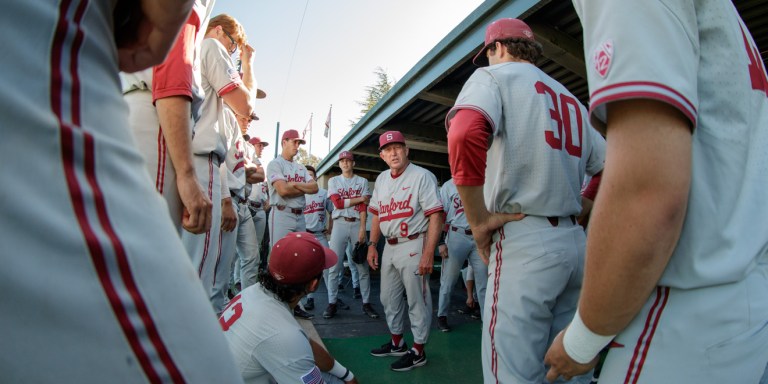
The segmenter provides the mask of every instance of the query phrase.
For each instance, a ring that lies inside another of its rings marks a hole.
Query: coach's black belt
[[[298,208],[291,208],[287,207],[284,205],[276,205],[276,208],[281,211],[286,210],[286,209],[290,212],[294,214],[298,215],[303,213],[303,210]]]
[[[457,232],[463,233],[467,235],[472,235],[472,231],[469,229],[465,229],[457,227],[452,226],[450,227],[452,231]]]
[[[546,218],[553,227],[557,227],[559,224],[559,217],[552,216]],[[568,217],[573,225],[577,224],[576,223],[576,219],[574,215],[573,215],[568,216]]]
[[[403,243],[407,241],[416,239],[420,237],[423,233],[418,233],[409,236],[405,238],[392,237],[386,239],[387,243],[391,245],[395,245],[399,243]]]
[[[355,222],[359,220],[356,218],[345,217],[342,216],[337,218],[338,219],[343,219],[344,221],[351,222]]]

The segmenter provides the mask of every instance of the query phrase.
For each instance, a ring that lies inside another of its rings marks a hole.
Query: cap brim
[[[489,48],[492,43],[490,44],[484,45],[481,49],[475,56],[472,61],[475,66],[481,67],[488,66],[489,64],[486,54],[487,49]]]
[[[407,144],[403,141],[392,141],[390,142],[385,144],[379,147],[379,150],[381,150],[387,146],[391,144],[394,144],[399,143],[405,145]]]
[[[297,141],[298,141],[302,144],[306,144],[306,141],[302,139],[293,139]]]
[[[329,248],[325,247],[323,247],[325,255],[325,260],[324,269],[327,269],[332,267],[336,265],[338,260],[338,256],[337,255],[334,251]]]
[[[267,142],[261,142],[261,143],[264,147],[269,146],[269,143]]]
[[[267,96],[266,92],[261,89],[258,89],[257,87],[256,98],[258,99],[262,99],[266,97]]]

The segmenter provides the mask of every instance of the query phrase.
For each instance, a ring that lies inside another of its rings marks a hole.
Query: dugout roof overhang
[[[318,175],[332,176],[341,173],[336,160],[340,151],[349,150],[355,155],[355,173],[373,181],[387,166],[378,156],[378,135],[389,130],[399,130],[405,135],[409,148],[411,161],[432,171],[441,183],[450,178],[444,118],[454,102],[463,85],[476,68],[470,61],[483,44],[486,25],[499,17],[511,17],[523,19],[530,25],[544,49],[544,56],[536,65],[563,84],[586,105],[588,104],[588,89],[582,41],[582,28],[571,1],[555,0],[487,0],[456,27],[412,68],[373,109],[369,111],[318,165]],[[754,37],[764,62],[768,56],[768,0],[738,0],[734,3]]]

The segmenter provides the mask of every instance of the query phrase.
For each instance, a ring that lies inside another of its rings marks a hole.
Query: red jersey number
[[[766,75],[765,69],[758,49],[752,45],[747,37],[747,34],[742,25],[742,35],[745,46],[750,63],[748,66],[748,70],[751,82],[752,89],[761,91],[768,96],[768,78]]]
[[[222,313],[219,319],[220,326],[221,326],[223,331],[227,331],[241,316],[243,312],[242,306],[242,302],[239,301],[241,295],[238,295],[227,307]]]
[[[558,94],[545,84],[539,81],[535,85],[537,93],[544,95],[548,95],[550,99],[550,117],[555,123],[555,129],[544,132],[546,142],[554,149],[561,150],[565,149],[569,155],[580,158],[582,154],[583,123],[581,111],[579,104],[574,98],[564,94]]]

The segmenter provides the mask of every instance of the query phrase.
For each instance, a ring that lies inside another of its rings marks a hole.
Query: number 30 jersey
[[[436,177],[429,171],[414,164],[410,163],[400,175],[393,177],[390,170],[383,171],[377,178],[369,206],[369,212],[379,216],[380,229],[383,236],[388,238],[395,237],[401,238],[428,231],[428,216],[434,213],[441,212],[443,208],[440,198]]]
[[[578,215],[581,210],[580,189],[585,173],[592,175],[603,169],[605,145],[604,139],[588,124],[588,111],[564,86],[530,63],[510,62],[477,69],[465,84],[445,121],[450,121],[459,109],[470,109],[482,113],[492,128],[491,144],[488,153],[484,194],[487,209],[492,212],[521,213],[539,216],[559,216]]]

